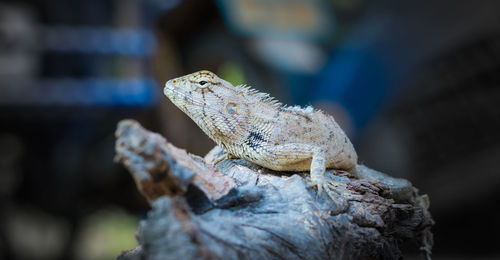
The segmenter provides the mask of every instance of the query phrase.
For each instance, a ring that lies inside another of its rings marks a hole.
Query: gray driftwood
[[[274,172],[239,159],[224,160],[215,167],[210,163],[222,152],[216,147],[204,158],[189,154],[169,143],[160,135],[147,131],[133,120],[125,120],[119,123],[116,133],[116,159],[130,171],[139,189],[152,206],[147,218],[140,223],[137,238],[140,245],[136,248],[122,253],[117,259],[347,259],[398,259],[402,257],[401,246],[403,242],[417,247],[425,258],[429,258],[432,245],[432,235],[430,231],[433,221],[428,211],[428,200],[426,196],[420,196],[407,180],[393,178],[360,165],[352,173],[330,170],[327,177],[341,183],[338,198],[333,201],[324,194],[318,198],[316,191],[307,187],[305,180],[306,173],[292,173]]]

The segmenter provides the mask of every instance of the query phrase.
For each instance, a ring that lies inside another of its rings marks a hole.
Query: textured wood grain
[[[144,129],[135,121],[127,120],[120,123],[117,130],[117,160],[127,167],[136,181],[139,189],[151,204],[152,208],[145,220],[140,223],[138,234],[139,247],[121,254],[118,259],[399,259],[402,255],[400,249],[403,242],[419,245],[424,257],[429,258],[432,245],[432,234],[430,230],[433,222],[428,210],[428,197],[419,195],[407,180],[396,179],[362,166],[357,166],[352,173],[331,170],[326,173],[326,177],[339,183],[338,194],[334,200],[325,194],[319,197],[314,189],[308,188],[304,178],[308,173],[275,172],[241,159],[224,160],[215,167],[210,164],[221,152],[219,148],[212,150],[205,159],[187,153],[183,150],[175,147],[160,136]]]

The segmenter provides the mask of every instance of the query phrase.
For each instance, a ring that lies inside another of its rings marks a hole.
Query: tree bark
[[[316,190],[307,187],[305,179],[309,173],[275,172],[240,159],[227,159],[214,166],[210,163],[223,152],[219,147],[214,148],[204,159],[172,145],[159,135],[148,131],[132,120],[125,120],[119,123],[116,133],[116,161],[121,163],[130,171],[140,191],[153,206],[145,220],[141,221],[137,236],[139,244],[137,248],[122,253],[117,259],[348,259],[398,259],[402,258],[401,245],[412,245],[422,252],[423,257],[429,259],[433,242],[431,230],[433,221],[428,209],[428,199],[426,195],[419,195],[417,190],[406,180],[394,178],[360,165],[351,173],[335,170],[328,170],[327,177],[340,183],[337,188],[339,194],[334,201],[324,193],[319,197]]]

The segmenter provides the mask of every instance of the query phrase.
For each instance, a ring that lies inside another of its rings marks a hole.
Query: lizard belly
[[[291,171],[295,172],[304,171],[310,171],[311,167],[312,158],[297,161],[281,162],[278,160],[268,160],[264,161],[260,160],[255,160],[247,159],[247,160],[264,167],[272,170],[279,171]],[[326,158],[326,169],[336,169],[349,171],[353,169],[356,165],[357,161],[357,157],[352,157],[348,158],[343,154],[338,154],[332,157]]]
[[[271,161],[263,163],[259,162],[253,162],[255,163],[266,168],[277,171],[291,171],[295,172],[304,171],[309,171],[310,169],[312,159],[306,159],[301,161],[289,163],[278,163],[275,161]]]

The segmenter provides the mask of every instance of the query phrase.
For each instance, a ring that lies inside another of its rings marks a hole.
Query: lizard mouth
[[[172,84],[172,80],[169,80],[165,85],[164,89],[163,90],[164,95],[168,97],[172,103],[179,107],[183,107],[186,105],[200,105],[198,106],[204,105],[199,102],[196,102],[192,97],[188,95],[183,91],[179,90],[179,85]]]

